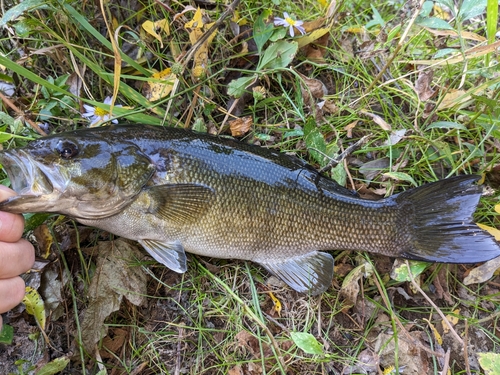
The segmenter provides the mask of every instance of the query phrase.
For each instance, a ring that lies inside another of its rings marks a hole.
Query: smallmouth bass
[[[486,261],[500,255],[500,248],[494,238],[472,223],[472,217],[483,189],[475,184],[478,176],[458,176],[421,186],[378,201],[365,200],[320,174],[301,160],[275,151],[224,139],[173,128],[141,125],[119,125],[72,131],[40,138],[25,147],[1,152],[0,161],[18,195],[0,203],[0,210],[14,213],[51,212],[68,215],[85,225],[93,226],[139,242],[154,259],[177,272],[185,272],[187,268],[186,252],[212,257],[249,260],[258,263],[299,292],[321,293],[331,285],[334,260],[327,250],[351,250],[366,251],[396,257],[446,263],[473,263]]]

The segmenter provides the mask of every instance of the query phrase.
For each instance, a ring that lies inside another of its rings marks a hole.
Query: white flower
[[[86,112],[81,115],[84,117],[89,118],[91,122],[89,127],[94,127],[99,125],[111,119],[110,113],[106,110],[99,107],[95,107],[88,105],[84,104],[84,109],[85,107]],[[107,105],[111,105],[112,97],[106,97],[103,103]],[[119,120],[114,119],[110,121],[116,125]],[[115,107],[121,107],[121,105],[115,105]]]
[[[294,28],[295,28],[303,35],[305,34],[305,30],[303,26],[302,26],[304,22],[300,20],[293,20],[286,11],[285,13],[284,11],[284,18],[275,17],[274,20],[274,25],[276,26],[280,26],[289,27],[289,31],[291,36],[294,37]]]

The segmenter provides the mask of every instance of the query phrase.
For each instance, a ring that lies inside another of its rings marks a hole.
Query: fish
[[[447,263],[479,263],[500,256],[500,247],[492,236],[478,227],[472,218],[483,192],[476,175],[461,175],[416,187],[377,201],[362,199],[354,192],[334,182],[297,157],[230,139],[169,127],[135,124],[121,124],[97,128],[86,128],[42,137],[20,148],[0,152],[0,162],[17,194],[0,203],[0,210],[15,213],[41,212],[64,214],[80,222],[138,242],[155,260],[178,273],[186,272],[188,264],[187,253],[210,257],[251,261],[259,264],[297,291],[317,295],[327,290],[333,280],[334,260],[330,250],[363,251],[407,259]]]

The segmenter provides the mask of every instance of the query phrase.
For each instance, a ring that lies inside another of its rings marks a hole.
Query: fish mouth
[[[13,151],[5,151],[0,153],[0,162],[3,168],[10,180],[12,189],[21,196],[40,196],[53,194],[55,190],[62,191],[67,183],[62,184],[62,179],[58,172],[54,172],[55,167],[50,167],[42,164],[33,159],[29,154],[22,150],[15,150]]]

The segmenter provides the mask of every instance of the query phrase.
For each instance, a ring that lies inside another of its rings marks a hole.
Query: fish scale
[[[472,217],[483,189],[475,183],[478,176],[458,176],[421,186],[378,201],[365,200],[319,173],[299,159],[271,150],[217,137],[171,128],[135,124],[79,130],[43,137],[23,148],[0,152],[0,161],[19,195],[0,203],[0,210],[17,213],[32,212],[55,212],[71,216],[83,224],[90,225],[139,242],[154,259],[177,272],[185,272],[187,268],[186,252],[213,257],[255,261],[282,279],[295,290],[312,294],[321,293],[331,285],[333,274],[333,258],[327,250],[357,250],[410,259],[454,263],[473,263],[485,261],[500,255],[500,249],[494,238],[473,224]]]

